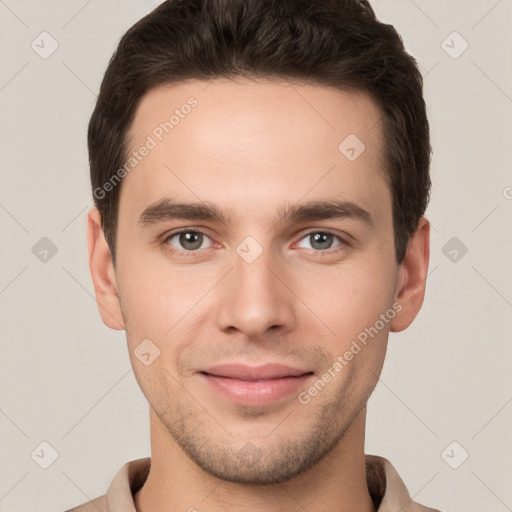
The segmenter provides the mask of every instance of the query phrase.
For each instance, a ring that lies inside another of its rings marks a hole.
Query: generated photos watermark
[[[367,346],[368,342],[376,336],[394,318],[396,314],[402,310],[402,306],[399,302],[395,302],[385,313],[380,314],[379,318],[373,325],[362,330],[357,336],[357,340],[353,340],[349,349],[345,351],[343,355],[339,355],[334,363],[323,373],[321,377],[314,382],[312,386],[298,395],[298,400],[301,404],[306,405],[310,403],[313,397],[317,396],[325,387],[328,383],[332,381],[355,356],[360,353],[363,348]]]
[[[168,120],[161,123],[152,130],[151,134],[146,137],[146,141],[138,149],[133,151],[120,168],[100,187],[96,187],[93,191],[93,196],[99,200],[104,199],[107,193],[111,192],[121,181],[127,175],[163,140],[165,136],[169,134],[198,104],[197,98],[191,97],[179,108],[174,109],[173,113]]]

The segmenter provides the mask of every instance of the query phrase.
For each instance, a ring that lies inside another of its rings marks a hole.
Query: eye
[[[309,245],[305,248],[312,249],[318,251],[324,251],[344,244],[344,240],[343,240],[338,236],[328,232],[320,231],[317,231],[308,233],[302,240],[307,240]],[[338,239],[339,243],[333,246],[334,239]]]
[[[213,247],[213,242],[206,234],[197,230],[186,229],[169,234],[163,241],[168,250],[174,250],[178,252],[187,253],[199,252],[197,250]],[[306,240],[305,248],[310,249],[316,252],[326,252],[330,249],[340,248],[341,249],[348,244],[339,236],[326,231],[312,231],[305,236],[298,242],[299,248],[301,243]],[[334,242],[338,239],[338,243]]]
[[[205,248],[211,247],[211,242],[209,237],[200,231],[186,230],[180,231],[169,235],[163,242],[179,250],[190,252]],[[210,245],[203,245],[209,241]]]

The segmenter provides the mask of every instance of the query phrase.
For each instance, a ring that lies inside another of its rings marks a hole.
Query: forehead
[[[331,87],[274,80],[258,81],[242,78],[236,80],[218,79],[209,82],[192,80],[176,85],[170,84],[151,90],[142,97],[137,108],[129,135],[132,142],[142,142],[143,137],[153,132],[159,125],[170,121],[173,139],[180,139],[180,132],[187,132],[187,126],[193,123],[194,138],[204,143],[216,136],[215,145],[223,141],[222,136],[234,137],[240,141],[244,136],[261,137],[267,136],[269,142],[275,140],[293,145],[297,151],[299,142],[307,143],[302,152],[314,149],[322,139],[332,150],[332,143],[352,131],[362,139],[368,149],[380,149],[380,128],[381,110],[368,94],[358,90],[344,91]],[[193,102],[198,104],[192,108],[187,105]],[[192,121],[184,122],[189,116]]]
[[[121,200],[140,208],[165,196],[221,202],[229,198],[232,206],[249,210],[261,203],[278,205],[283,198],[294,201],[306,195],[308,199],[329,195],[370,203],[387,188],[382,165],[381,111],[373,100],[361,91],[343,91],[333,88],[271,80],[264,81],[216,79],[210,82],[196,80],[159,87],[147,93],[139,103],[128,138],[129,153],[138,151],[145,146],[151,147],[124,178]]]

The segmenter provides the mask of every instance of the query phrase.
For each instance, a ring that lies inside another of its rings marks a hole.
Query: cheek
[[[119,281],[122,285],[119,291],[125,316],[126,337],[132,365],[137,380],[145,395],[157,398],[157,389],[175,388],[175,379],[179,380],[179,368],[177,367],[181,354],[197,338],[191,334],[190,329],[200,324],[199,315],[201,311],[197,304],[215,282],[212,276],[202,275],[199,279],[183,268],[164,271],[148,264],[137,266],[134,261],[131,266],[119,266]],[[152,362],[146,366],[149,358]]]
[[[392,266],[385,266],[382,261],[366,262],[357,262],[348,263],[337,266],[326,267],[310,275],[307,281],[300,281],[298,294],[313,313],[330,328],[332,336],[339,343],[345,343],[355,337],[364,329],[374,325],[380,315],[385,313],[391,306],[394,288]]]
[[[119,265],[119,281],[122,285],[119,290],[124,312],[128,318],[127,331],[138,336],[160,338],[165,339],[166,336],[172,336],[175,326],[179,327],[183,321],[189,321],[190,316],[196,304],[215,282],[212,276],[204,272],[193,272],[193,268],[172,268],[167,265],[154,265],[149,261],[139,264],[136,260]]]

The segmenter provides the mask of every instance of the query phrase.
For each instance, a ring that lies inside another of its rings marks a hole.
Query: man
[[[424,216],[430,189],[430,146],[421,75],[392,26],[378,22],[370,5],[364,0],[170,0],[162,4],[125,33],[108,67],[88,130],[91,176],[95,206],[88,214],[89,263],[101,316],[107,327],[125,330],[134,374],[150,405],[151,457],[128,462],[115,477],[106,494],[72,511],[149,512],[172,510],[215,512],[223,510],[278,511],[396,512],[433,511],[412,501],[400,476],[385,458],[364,454],[366,404],[380,376],[390,331],[402,331],[411,324],[422,305],[429,258],[429,223]]]

